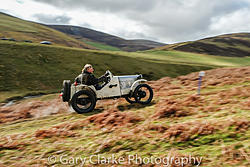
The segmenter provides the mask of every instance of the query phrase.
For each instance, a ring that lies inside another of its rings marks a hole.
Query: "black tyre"
[[[74,94],[71,100],[71,104],[73,109],[78,113],[80,114],[90,112],[94,110],[96,104],[96,100],[95,96],[91,91],[87,90],[81,90]]]
[[[134,93],[133,97],[134,96],[137,103],[144,104],[148,104],[152,101],[153,97],[153,91],[151,87],[149,85],[145,84],[141,84],[137,86],[134,92]]]
[[[136,103],[136,101],[134,97],[132,97],[126,96],[125,98],[127,102],[129,102],[131,104]]]
[[[65,102],[69,101],[70,97],[71,88],[71,84],[70,80],[64,80],[63,83],[63,88],[62,93],[63,91],[62,100]]]

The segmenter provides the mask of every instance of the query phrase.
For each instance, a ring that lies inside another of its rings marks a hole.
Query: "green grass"
[[[83,40],[84,42],[85,43],[89,45],[93,46],[98,49],[102,50],[115,51],[120,51],[120,49],[119,48],[104,44],[96,42],[89,41],[85,40]]]

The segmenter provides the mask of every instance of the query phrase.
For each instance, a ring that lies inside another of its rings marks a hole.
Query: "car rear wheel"
[[[94,110],[96,104],[96,100],[95,96],[91,91],[87,90],[81,90],[79,91],[73,95],[71,102],[72,107],[76,112],[80,114],[90,112]]]
[[[152,101],[153,97],[153,91],[151,87],[149,85],[145,84],[141,84],[139,85],[135,88],[134,95],[136,102],[142,104],[148,104]]]

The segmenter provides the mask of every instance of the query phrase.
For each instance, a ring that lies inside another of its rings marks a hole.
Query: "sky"
[[[7,0],[1,0],[0,11],[23,19],[48,24],[73,25],[88,28],[118,36],[127,39],[145,39],[152,40],[169,44],[179,42],[190,41],[223,34],[242,32],[250,32],[250,0]]]

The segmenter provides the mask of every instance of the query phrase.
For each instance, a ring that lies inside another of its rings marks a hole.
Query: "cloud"
[[[148,35],[160,37],[166,41],[173,42],[191,40],[198,39],[211,35],[212,31],[210,29],[211,25],[215,25],[217,24],[214,20],[214,18],[220,18],[229,14],[240,11],[246,8],[246,4],[242,1],[237,2],[230,0],[225,1],[205,0],[200,1],[196,0],[187,0],[183,1],[179,0],[175,1],[170,1],[166,0],[159,3],[150,11],[142,13],[134,11],[126,15],[131,19],[136,20],[149,27]],[[222,29],[216,33],[225,33],[229,30],[224,27],[219,27]],[[237,27],[244,27],[248,20],[246,20]],[[213,35],[217,32],[213,30]]]
[[[34,1],[47,3],[55,6],[67,9],[80,9],[84,7],[85,8],[92,10],[106,12],[113,12],[117,13],[130,10],[137,11],[144,11],[151,10],[156,3],[155,2],[157,1],[151,0],[103,0],[72,0],[74,1],[66,0],[36,0]]]
[[[246,20],[250,20],[250,15],[249,8],[244,8],[246,9],[239,10],[229,14],[218,17],[213,18],[212,23],[210,27],[211,32],[217,33],[216,32],[222,33],[226,32],[230,33],[241,32],[249,32],[250,28],[250,22]],[[243,25],[245,26],[242,26]]]
[[[56,15],[44,14],[40,13],[38,14],[34,14],[33,17],[37,18],[39,22],[45,23],[48,24],[69,24],[69,23],[71,19],[70,17],[64,15],[58,16],[60,15]]]
[[[72,1],[68,0],[34,0],[34,1],[48,4],[57,8],[68,12],[68,13],[76,11],[84,13],[95,13],[95,18],[91,22],[91,18],[87,18],[82,14],[81,22],[85,22],[90,26],[99,30],[103,30],[109,33],[115,33],[115,35],[122,35],[122,37],[133,38],[147,37],[169,43],[190,40],[194,40],[213,35],[217,35],[222,33],[237,32],[248,29],[249,25],[248,20],[244,18],[250,16],[250,0],[187,0],[114,0],[76,0]],[[74,19],[71,14],[72,19],[71,24],[75,18]],[[96,18],[100,16],[100,20]],[[111,21],[108,17],[112,18]]]

